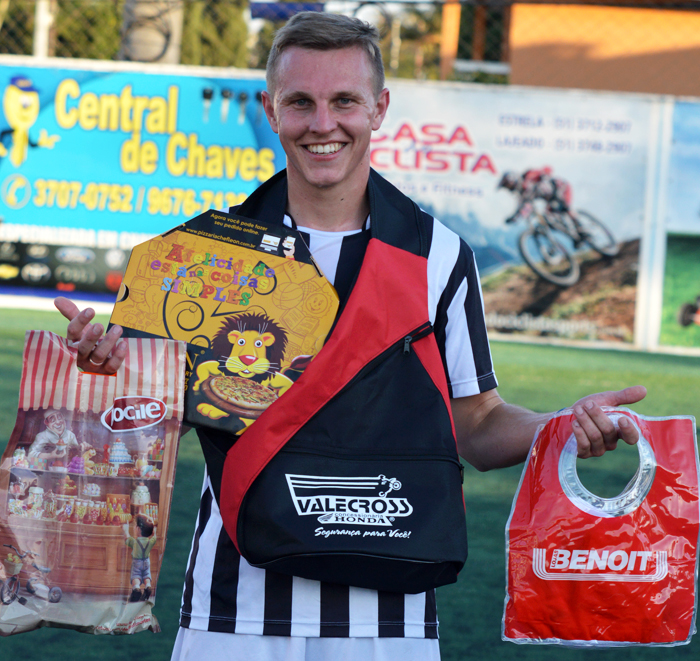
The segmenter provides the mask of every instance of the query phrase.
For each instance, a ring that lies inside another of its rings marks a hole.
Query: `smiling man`
[[[368,48],[360,45],[331,50],[314,50],[294,45],[286,46],[280,37],[271,54],[267,73],[268,91],[263,94],[263,105],[272,129],[278,134],[287,157],[288,213],[293,218],[303,218],[303,225],[311,229],[337,231],[356,230],[362,227],[369,211],[366,195],[371,133],[381,127],[389,104],[389,91],[383,87],[383,77],[373,65]],[[311,14],[306,20],[313,21],[317,15]]]
[[[319,13],[301,13],[277,33],[268,62],[267,92],[262,95],[265,112],[287,155],[287,169],[263,184],[235,211],[241,215],[298,228],[341,301],[341,317],[357,309],[359,296],[350,297],[359,273],[378,249],[422,270],[425,286],[416,304],[429,317],[434,363],[451,401],[449,408],[442,396],[419,415],[443,441],[481,471],[523,462],[537,427],[552,417],[508,405],[498,396],[486,332],[479,282],[472,250],[459,237],[423,211],[370,168],[370,140],[385,118],[389,105],[376,29],[353,18]],[[285,661],[368,660],[438,661],[439,653],[434,589],[420,594],[388,592],[280,574],[251,566],[238,553],[223,526],[219,508],[223,461],[234,438],[205,428],[197,430],[207,458],[207,470],[183,594],[180,627],[172,661],[198,660]],[[402,449],[412,430],[417,385],[425,376],[418,366],[405,376],[369,383],[363,402],[374,407],[372,416],[352,413],[329,420],[322,430],[334,444],[334,433],[365,448],[401,422],[406,436],[393,439]],[[643,386],[589,396],[574,404],[579,457],[597,456],[614,447],[619,438],[635,444],[637,431],[622,418],[618,432],[600,407],[633,403],[646,395]],[[78,342],[79,365],[92,371],[115,372],[126,352],[117,326],[103,338],[103,326],[91,323],[93,310],[81,311],[65,299],[57,299],[56,305],[69,320],[68,337]],[[349,332],[357,346],[378,334],[407,304],[402,294],[377,311],[377,326],[353,325]],[[377,269],[376,288],[386,288],[395,274]]]

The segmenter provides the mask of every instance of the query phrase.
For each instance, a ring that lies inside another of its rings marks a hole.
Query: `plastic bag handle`
[[[560,455],[558,471],[559,480],[564,493],[577,508],[591,515],[604,518],[611,518],[626,515],[637,509],[645,499],[653,483],[657,464],[653,450],[636,423],[631,417],[626,416],[639,432],[639,440],[636,445],[639,453],[639,466],[635,474],[623,491],[615,498],[602,498],[592,493],[584,487],[579,478],[576,470],[577,448],[576,438],[572,432]],[[623,414],[617,413],[607,413],[615,427],[619,429],[619,421]]]

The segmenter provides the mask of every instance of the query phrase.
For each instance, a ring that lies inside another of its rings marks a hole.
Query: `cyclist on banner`
[[[505,188],[521,196],[520,203],[537,199],[541,199],[545,201],[552,212],[571,212],[572,194],[572,187],[566,180],[552,176],[553,169],[547,165],[539,169],[529,169],[519,176],[512,172],[505,172],[499,183],[498,188]],[[517,217],[517,213],[507,219],[506,223],[513,223]],[[577,222],[574,216],[573,221]]]
[[[521,219],[528,225],[518,240],[519,248],[525,262],[542,278],[560,286],[570,286],[579,280],[580,268],[573,254],[585,244],[605,258],[615,257],[620,249],[610,230],[588,211],[572,209],[572,187],[566,180],[552,176],[552,167],[544,166],[538,169],[529,169],[519,175],[511,171],[503,173],[497,188],[504,188],[518,195],[518,202],[515,212],[504,221],[509,225]]]

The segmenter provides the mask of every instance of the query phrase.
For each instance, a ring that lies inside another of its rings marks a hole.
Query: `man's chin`
[[[324,171],[320,172],[307,173],[305,178],[307,182],[319,190],[330,189],[342,183],[347,179],[347,173],[341,172]]]

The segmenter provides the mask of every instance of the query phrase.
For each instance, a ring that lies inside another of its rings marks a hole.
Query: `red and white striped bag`
[[[72,627],[88,633],[131,633],[147,629],[160,629],[152,611],[165,544],[178,444],[183,413],[186,343],[163,339],[127,339],[128,354],[117,374],[109,376],[79,372],[76,363],[77,352],[66,339],[49,332],[27,331],[16,424],[0,465],[0,635],[8,635],[46,626]]]

